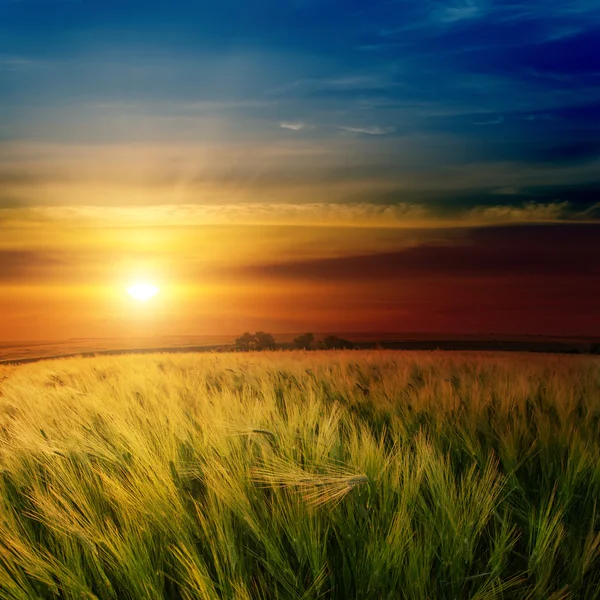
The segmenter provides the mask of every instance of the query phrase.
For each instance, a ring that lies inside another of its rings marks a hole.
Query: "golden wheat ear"
[[[318,506],[329,504],[336,504],[357,486],[369,483],[367,475],[354,473],[338,465],[331,465],[330,473],[311,473],[296,464],[280,459],[275,458],[263,463],[262,467],[252,469],[252,479],[266,487],[284,488],[296,491],[311,505]]]

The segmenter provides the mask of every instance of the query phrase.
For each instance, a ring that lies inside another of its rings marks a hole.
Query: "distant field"
[[[51,341],[23,342],[12,342],[0,343],[0,362],[50,358],[58,356],[79,354],[134,350],[151,350],[157,348],[181,349],[186,348],[211,347],[235,343],[235,336],[164,336],[166,337],[142,338],[87,338]]]
[[[438,350],[532,351],[554,353],[588,353],[594,347],[600,350],[600,338],[556,337],[524,335],[474,335],[403,333],[328,332],[315,334],[317,341],[331,334],[347,339],[363,349],[377,346],[389,349],[416,350]],[[166,336],[139,338],[86,338],[52,341],[18,342],[0,342],[0,364],[15,361],[25,362],[64,356],[115,354],[130,352],[195,352],[207,350],[229,350],[235,342],[237,335],[188,335],[184,336]],[[278,347],[289,349],[298,333],[275,334]]]
[[[324,352],[163,354],[63,360],[0,368],[0,599],[20,599],[334,599],[600,599],[600,359],[589,356],[483,353],[346,351]]]

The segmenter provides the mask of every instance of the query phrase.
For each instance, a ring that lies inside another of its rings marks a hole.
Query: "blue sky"
[[[384,193],[373,189],[332,198],[337,201],[397,202],[399,198],[447,205],[569,201],[577,211],[593,206],[600,179],[600,55],[600,3],[585,1],[494,2],[485,0],[344,2],[331,0],[186,2],[113,2],[89,0],[0,0],[0,142],[97,146],[133,144],[219,144],[226,155],[226,145],[315,149],[315,159],[262,161],[260,168],[247,164],[245,151],[232,151],[238,158],[211,165],[211,176],[246,182],[257,178],[320,181],[347,177],[388,182]],[[2,175],[14,179],[19,168],[3,166]]]

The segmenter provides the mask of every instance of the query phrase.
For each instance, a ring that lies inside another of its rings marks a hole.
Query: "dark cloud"
[[[557,203],[567,203],[560,211],[560,218],[573,220],[591,218],[584,213],[600,201],[600,181],[588,181],[570,185],[504,185],[501,177],[497,184],[483,187],[475,185],[467,188],[449,189],[427,189],[425,182],[423,189],[413,189],[409,187],[399,187],[381,191],[372,191],[368,190],[347,194],[346,199],[358,202],[369,202],[384,205],[406,202],[421,206],[429,211],[431,215],[450,218],[455,215],[460,215],[469,210],[484,210],[491,207],[521,208],[531,203],[542,205],[549,205]]]
[[[492,278],[512,276],[600,277],[600,225],[556,225],[552,226],[526,226],[476,229],[464,232],[462,240],[444,243],[419,245],[392,252],[259,265],[243,268],[244,276],[288,280],[361,282],[395,280],[399,282],[425,278]]]
[[[531,153],[530,158],[533,161],[545,163],[580,164],[600,158],[600,139],[595,140],[572,141],[565,141],[561,143],[550,144],[545,147],[537,148]]]
[[[0,251],[0,283],[21,282],[31,282],[41,278],[51,278],[56,276],[65,263],[62,259],[48,253],[29,250],[12,250],[5,249]]]

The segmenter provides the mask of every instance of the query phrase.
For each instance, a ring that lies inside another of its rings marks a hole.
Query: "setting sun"
[[[160,289],[156,286],[150,284],[144,283],[139,283],[133,285],[127,289],[128,294],[137,300],[142,301],[148,301],[159,293]]]

